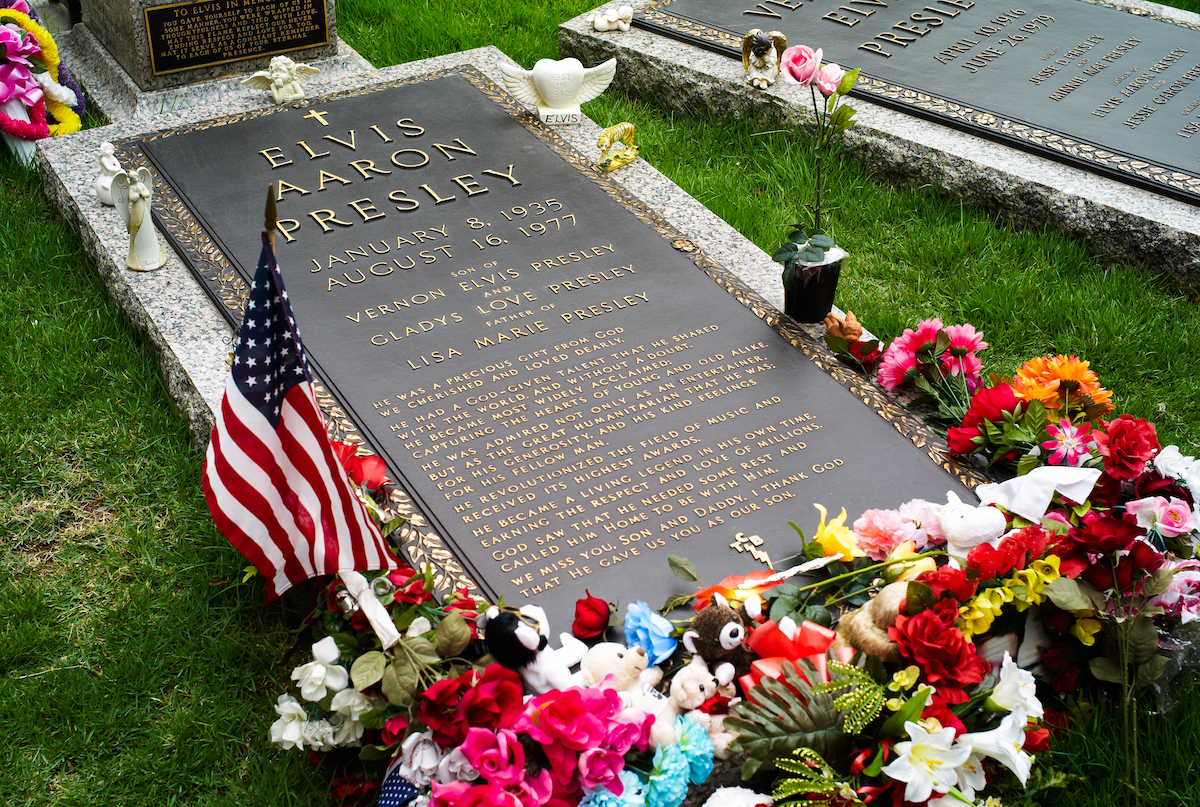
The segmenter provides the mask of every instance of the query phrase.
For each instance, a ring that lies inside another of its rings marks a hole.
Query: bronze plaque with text
[[[638,10],[635,25],[741,59],[741,37],[752,28],[781,31],[791,44],[823,49],[823,61],[862,69],[856,96],[1194,204],[1200,204],[1200,148],[1192,137],[1200,133],[1200,27],[1102,0],[742,0],[656,0]]]
[[[193,0],[186,2],[147,8],[144,13],[153,74],[160,75],[201,67],[299,50],[326,44],[329,39],[325,0]]]
[[[265,188],[273,181],[280,187],[278,258],[308,354],[331,399],[333,420],[381,454],[430,527],[405,549],[414,562],[434,561],[452,578],[471,578],[490,596],[567,612],[586,588],[623,603],[642,598],[657,606],[680,585],[669,572],[667,553],[689,556],[707,582],[762,567],[799,550],[789,519],[811,532],[818,521],[814,501],[856,516],[869,507],[894,507],[916,496],[943,501],[948,489],[967,497],[971,474],[950,464],[930,434],[871,387],[835,364],[819,347],[472,67],[310,101],[306,107],[256,112],[126,141],[120,148],[131,162],[150,161],[157,174],[156,217],[233,323],[239,323],[246,282],[254,271]]]

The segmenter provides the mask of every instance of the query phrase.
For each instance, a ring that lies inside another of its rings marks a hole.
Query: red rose
[[[611,614],[611,609],[608,603],[601,599],[590,595],[590,591],[585,589],[586,597],[578,599],[575,606],[575,617],[572,627],[572,634],[581,639],[591,638],[601,634],[608,628]]]
[[[1052,679],[1052,686],[1056,693],[1060,694],[1074,692],[1078,684],[1078,678],[1082,670],[1079,665],[1073,664]]]
[[[1067,612],[1056,609],[1049,613],[1043,613],[1043,622],[1044,626],[1055,631],[1060,634],[1065,634],[1069,630],[1071,620],[1070,616]]]
[[[1052,554],[1060,558],[1059,568],[1060,574],[1071,579],[1076,578],[1091,564],[1085,551],[1078,543],[1064,535],[1052,535],[1047,550],[1047,555]]]
[[[1121,519],[1108,516],[1100,516],[1089,521],[1081,530],[1073,531],[1073,539],[1085,550],[1093,554],[1108,553],[1126,548],[1132,541],[1144,534],[1142,529]]]
[[[951,428],[947,432],[948,446],[953,453],[968,454],[979,448],[973,438],[984,435],[981,426],[986,421],[992,422],[1001,420],[1004,413],[1016,411],[1020,404],[1010,385],[1000,384],[994,387],[980,389],[972,396],[968,410],[960,427]]]
[[[395,601],[410,604],[419,604],[433,600],[432,595],[424,588],[424,579],[414,570],[408,567],[402,567],[388,573],[388,580],[396,586]]]
[[[477,630],[478,604],[470,594],[466,587],[455,590],[443,603],[443,610],[449,614],[457,611],[466,621],[470,629],[472,641],[477,638]]]
[[[408,726],[408,720],[399,714],[390,718],[385,723],[381,735],[381,743],[386,746],[391,746],[399,742],[403,738],[404,733]]]
[[[951,598],[944,598],[939,600],[928,610],[934,614],[946,627],[954,627],[959,615],[959,602]]]
[[[921,719],[935,718],[944,727],[954,727],[956,737],[966,733],[966,726],[956,714],[950,709],[948,704],[940,695],[935,693],[928,704],[921,713]]]
[[[1052,644],[1042,653],[1042,663],[1049,669],[1056,672],[1062,669],[1069,662],[1066,653],[1066,644],[1060,641]],[[1059,612],[1064,616],[1067,616],[1065,612]]]
[[[1166,498],[1176,498],[1184,500],[1191,508],[1195,503],[1188,488],[1173,479],[1163,477],[1157,470],[1151,469],[1136,479],[1133,484],[1134,489],[1132,499],[1141,499],[1159,496]]]
[[[1005,556],[1001,554],[998,550],[987,543],[982,543],[971,549],[967,557],[967,563],[969,567],[977,571],[979,581],[986,582],[1006,572],[1012,566],[1006,566]]]
[[[1124,414],[1105,425],[1105,432],[1096,434],[1096,442],[1103,461],[1105,472],[1117,480],[1131,481],[1141,475],[1147,464],[1160,449],[1155,427],[1147,421]]]
[[[934,599],[938,600],[947,595],[961,603],[973,597],[976,592],[977,581],[967,580],[964,571],[948,566],[944,566],[934,571],[923,572],[917,577],[917,581],[926,584],[931,588]]]
[[[916,664],[921,670],[924,677],[948,703],[962,703],[969,699],[963,688],[982,681],[984,676],[990,672],[990,665],[976,655],[974,645],[966,640],[958,629],[946,626],[932,611],[925,611],[913,617],[900,615],[888,629],[889,638],[898,644],[901,655]]]
[[[458,706],[463,690],[470,685],[465,682],[465,675],[458,678],[449,678],[438,681],[421,694],[417,710],[417,719],[431,730],[434,740],[442,749],[461,744],[465,738],[468,725],[458,716]]]
[[[1026,730],[1025,740],[1023,750],[1029,753],[1038,753],[1050,751],[1049,741],[1050,733],[1048,729],[1044,728],[1036,728],[1038,729]]]
[[[457,707],[457,718],[471,727],[495,730],[508,727],[522,711],[524,690],[519,674],[498,664],[490,664],[479,677],[472,669],[461,676],[466,688]]]
[[[364,485],[370,490],[374,490],[391,480],[386,477],[386,468],[382,459],[374,455],[358,456],[358,445],[333,441],[332,446],[337,457],[353,483],[360,486]]]
[[[1102,471],[1088,498],[1093,507],[1111,509],[1123,501],[1120,481]]]

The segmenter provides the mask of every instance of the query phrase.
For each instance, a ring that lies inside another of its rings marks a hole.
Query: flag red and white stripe
[[[235,348],[232,368],[204,462],[203,486],[210,511],[220,531],[267,578],[266,593],[270,601],[291,586],[315,576],[400,566],[354,491],[326,433],[292,311],[264,233],[264,247]]]

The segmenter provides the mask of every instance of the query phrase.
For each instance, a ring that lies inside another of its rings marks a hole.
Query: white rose
[[[411,734],[401,746],[402,763],[400,767],[400,774],[410,781],[417,788],[426,788],[436,773],[441,760],[440,750],[433,740],[431,731]]]
[[[432,624],[428,618],[421,616],[417,616],[410,625],[406,633],[406,638],[416,638],[429,631],[432,630]]]
[[[330,718],[330,723],[333,728],[333,744],[340,747],[358,746],[365,729],[362,723],[357,720],[344,716],[339,713]]]
[[[340,654],[333,638],[328,636],[311,646],[314,660],[293,670],[291,677],[297,682],[303,698],[314,702],[322,700],[328,691],[335,692],[345,689],[349,681],[349,677],[345,668],[336,664]]]
[[[307,721],[304,725],[302,731],[304,739],[312,750],[323,751],[332,751],[335,745],[333,737],[334,731],[332,726],[324,719]]]
[[[383,700],[377,697],[368,696],[351,688],[347,688],[338,692],[334,696],[331,703],[331,709],[349,720],[359,721],[366,712],[384,708],[385,704]]]
[[[1184,484],[1187,486],[1194,500],[1200,505],[1200,460],[1194,462],[1190,465],[1182,476]]]
[[[436,775],[437,781],[442,784],[449,784],[456,781],[461,781],[465,782],[474,780],[479,777],[479,773],[473,768],[460,747],[456,747],[447,754],[439,763]]]
[[[1189,468],[1196,460],[1192,457],[1184,457],[1176,445],[1169,445],[1161,450],[1155,457],[1153,463],[1156,470],[1165,477],[1177,479],[1183,478]]]
[[[304,750],[303,725],[308,720],[304,708],[294,697],[285,694],[279,696],[275,710],[280,717],[270,726],[269,738],[271,742],[278,744],[285,750],[295,748]]]

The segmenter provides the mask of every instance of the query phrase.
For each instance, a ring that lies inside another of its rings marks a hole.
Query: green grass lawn
[[[164,387],[153,353],[109,300],[78,238],[46,204],[36,175],[0,156],[0,521],[7,541],[0,553],[0,726],[0,805],[115,805],[322,805],[330,774],[310,766],[303,754],[276,751],[266,740],[274,698],[285,689],[294,662],[285,659],[294,637],[279,607],[263,608],[260,580],[240,585],[243,560],[212,527],[199,486],[200,459]],[[879,187],[849,158],[834,167],[835,233],[854,254],[838,300],[885,337],[926,316],[973,323],[988,335],[992,368],[1008,372],[1034,353],[1069,352],[1088,357],[1121,409],[1157,421],[1162,439],[1200,450],[1198,306],[1133,269],[1095,265],[1082,245],[1051,233],[1013,231],[929,188],[898,191]],[[609,94],[588,106],[601,123],[634,121],[645,157],[766,250],[773,249],[800,202],[812,167],[789,135],[675,118],[642,101]],[[344,0],[338,5],[340,34],[377,66],[493,43],[525,65],[556,52],[555,25],[593,5],[582,1],[488,0],[468,5],[440,1]],[[1143,721],[1143,770],[1150,781],[1145,804],[1200,805],[1198,685],[1187,680],[1172,712]],[[1042,804],[1094,807],[1123,804],[1116,717],[1102,703],[1055,749],[1053,765],[1086,781],[1045,797]]]

